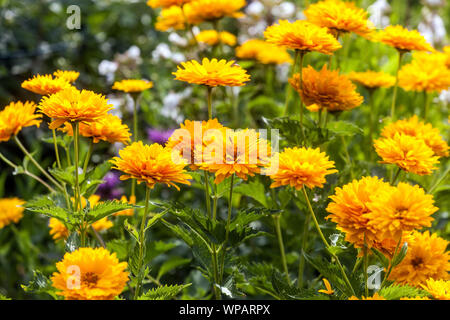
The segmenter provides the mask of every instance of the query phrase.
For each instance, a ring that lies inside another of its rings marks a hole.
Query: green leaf
[[[388,300],[397,300],[404,297],[414,298],[417,297],[428,297],[429,295],[427,292],[418,288],[407,286],[408,285],[403,285],[393,284],[393,285],[383,288],[378,292],[378,294]]]
[[[114,240],[107,242],[106,245],[107,249],[111,251],[116,253],[117,258],[122,261],[122,260],[126,260],[128,256],[129,250],[131,246],[129,241],[122,239],[114,239]]]
[[[0,294],[0,301],[3,300],[11,300],[13,299],[9,298],[2,294]]]
[[[111,163],[106,161],[101,164],[96,166],[95,168],[87,172],[84,176],[80,183],[80,189],[81,193],[85,198],[89,198],[97,190],[98,186],[104,182],[103,180],[104,176],[108,173],[111,168]]]
[[[166,285],[152,289],[149,290],[138,298],[138,300],[168,300],[173,299],[183,290],[191,285],[191,283],[187,284],[181,285]]]
[[[392,266],[394,267],[398,265],[402,262],[406,255],[408,248],[408,244],[409,243],[405,242],[402,247],[400,251],[393,257],[392,262]]]
[[[76,250],[80,247],[81,243],[78,233],[79,232],[71,232],[69,236],[65,242],[65,251],[68,252],[72,252]]]
[[[74,170],[75,170],[74,166],[72,166],[65,169],[53,168],[48,170],[58,181],[69,185],[70,186],[74,186],[75,184]]]
[[[176,243],[170,242],[172,243],[168,243],[161,241],[153,241],[147,246],[146,263],[148,263],[151,261],[156,257],[167,252],[172,249],[176,246]]]
[[[124,220],[124,227],[135,240],[136,241],[138,242],[139,240],[139,234],[135,227],[128,222],[128,220]]]
[[[381,263],[384,268],[388,268],[389,266],[389,260],[383,253],[378,250],[374,248],[371,248],[371,250],[375,255]]]
[[[315,290],[311,289],[307,289],[299,288],[296,286],[286,282],[286,280],[279,271],[274,270],[271,277],[272,283],[274,289],[282,298],[292,300],[292,299],[297,300],[329,300],[328,296],[321,295]]]
[[[257,201],[266,208],[270,207],[269,206],[267,201],[267,197],[265,193],[265,188],[263,184],[259,181],[258,180],[254,180],[254,181],[234,187],[234,192],[250,197]]]
[[[67,224],[71,224],[71,220],[69,219],[70,213],[69,211],[65,209],[58,206],[52,205],[51,206],[35,207],[27,207],[26,209],[32,212],[38,213],[51,217],[55,218]]]
[[[350,122],[344,121],[332,121],[327,123],[327,129],[333,134],[337,136],[353,136],[359,134],[363,134],[363,130],[354,124]]]
[[[34,270],[33,273],[33,279],[26,285],[21,285],[21,287],[25,292],[30,293],[46,293],[52,296],[53,297],[55,297],[55,288],[53,288],[52,283],[51,281],[38,270]]]
[[[86,216],[86,221],[91,224],[97,221],[109,216],[113,214],[127,209],[131,209],[137,207],[137,206],[115,200],[110,200],[103,202],[99,203],[90,210],[87,208],[85,208]]]
[[[170,258],[162,264],[158,272],[157,278],[158,280],[164,275],[169,272],[178,267],[186,264],[192,261],[189,259],[183,258],[175,256]]]

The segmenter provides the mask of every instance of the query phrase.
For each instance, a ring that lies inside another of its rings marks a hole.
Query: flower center
[[[96,285],[98,280],[98,275],[92,272],[86,272],[82,277],[82,282],[89,287],[92,287]]]
[[[411,260],[411,262],[412,266],[416,269],[420,268],[421,267],[423,263],[423,259],[420,257],[416,257]]]
[[[395,212],[395,217],[399,219],[403,219],[403,216],[407,214],[408,210],[407,208],[401,207],[399,208],[397,208]]]

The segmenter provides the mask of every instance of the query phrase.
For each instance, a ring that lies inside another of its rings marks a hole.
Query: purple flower
[[[173,129],[165,130],[161,130],[152,128],[148,128],[150,129],[147,129],[148,139],[151,141],[155,143],[160,143],[158,144],[164,145],[172,134],[174,130]]]
[[[119,177],[120,175],[119,173],[111,171],[107,173],[103,179],[104,183],[100,184],[97,190],[97,192],[101,197],[102,198],[109,199],[113,199],[120,198],[120,197],[123,193],[123,189],[119,187],[120,181]]]

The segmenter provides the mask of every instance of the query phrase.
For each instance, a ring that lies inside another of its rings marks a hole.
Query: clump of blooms
[[[183,7],[185,14],[187,18],[192,24],[196,24],[207,21],[213,21],[225,17],[229,17],[238,18],[243,16],[243,13],[239,11],[246,5],[246,0],[235,0],[231,1],[227,0],[196,0],[190,2]]]
[[[306,21],[298,20],[292,23],[286,20],[281,20],[277,23],[265,29],[264,36],[267,42],[280,46],[283,46],[289,49],[302,51],[303,52],[318,52],[329,55],[343,46],[330,34],[328,32],[327,28],[323,28]]]
[[[218,32],[215,30],[203,30],[195,36],[197,42],[204,43],[211,46],[216,45],[220,43],[222,43],[226,44],[230,46],[235,46],[237,41],[236,36],[235,36],[229,32],[226,31]]]
[[[182,30],[186,28],[186,24],[187,22],[192,23],[188,18],[186,22],[186,18],[187,17],[183,13],[183,9],[178,6],[171,6],[171,7],[163,9],[160,14],[157,18],[155,25],[155,29],[161,31],[166,31],[170,29],[177,30]]]
[[[151,88],[153,87],[153,82],[145,80],[135,79],[124,79],[126,80],[117,81],[114,83],[112,89],[113,89],[129,93],[141,92]]]
[[[420,175],[429,175],[436,169],[435,164],[437,164],[439,157],[434,155],[433,150],[425,143],[423,139],[417,137],[399,133],[397,133],[392,137],[386,138],[382,137],[374,141],[374,146],[377,153],[382,159],[381,163],[390,164],[395,164],[404,171],[414,173]]]
[[[71,83],[75,82],[78,78],[80,74],[80,73],[76,71],[64,70],[58,70],[53,73],[53,75],[54,77],[66,80],[67,82]]]
[[[369,71],[364,72],[351,72],[347,75],[350,80],[359,84],[364,87],[371,89],[380,88],[388,88],[394,86],[396,79],[392,76],[383,72]]]
[[[19,101],[17,102],[12,102],[1,111],[0,112],[0,142],[7,141],[12,137],[18,134],[22,129],[26,127],[33,126],[39,127],[41,122],[42,115],[35,113],[37,107],[35,103],[27,101],[24,103]]]
[[[364,10],[355,6],[352,2],[336,0],[326,0],[310,5],[304,12],[307,20],[319,26],[328,28],[336,35],[343,33],[352,32],[365,37],[369,37],[373,32],[375,28],[373,24],[368,18],[368,13]]]
[[[173,6],[181,6],[187,3],[193,1],[191,0],[148,0],[147,3],[147,5],[153,8],[158,8],[162,7],[163,8],[167,8]]]
[[[419,118],[415,115],[408,119],[399,120],[384,127],[381,132],[381,136],[388,138],[393,138],[397,134],[403,134],[423,140],[428,147],[432,149],[435,155],[441,157],[445,157],[449,155],[449,147],[445,140],[442,137],[438,129],[433,127],[430,123],[425,123],[419,120]]]
[[[435,50],[434,49],[417,30],[409,30],[399,25],[389,26],[383,30],[379,32],[375,38],[379,41],[385,44],[395,48],[400,51],[407,52],[415,50],[416,51],[427,51],[431,52]]]
[[[23,216],[24,207],[22,205],[26,202],[16,197],[12,198],[4,198],[0,199],[0,229],[12,223],[17,223]]]
[[[425,285],[428,279],[441,280],[449,280],[450,264],[450,254],[446,249],[449,242],[433,233],[432,235],[428,230],[423,233],[415,231],[408,239],[408,249],[405,257],[400,264],[393,269],[390,275],[389,279],[398,283],[416,286]]]
[[[434,299],[441,300],[450,300],[450,280],[440,280],[428,279],[425,284],[422,284],[421,287],[433,296]]]
[[[32,78],[22,82],[22,88],[35,93],[42,95],[48,95],[56,93],[64,89],[71,87],[71,84],[67,81],[65,77],[54,77],[51,75],[37,75]]]
[[[107,249],[101,248],[80,248],[72,252],[65,254],[63,260],[56,264],[57,272],[53,273],[51,280],[54,287],[58,290],[57,294],[63,296],[67,300],[112,300],[122,292],[129,278],[126,271],[127,266],[127,262],[119,262],[115,253],[110,253]],[[74,275],[79,277],[79,279],[74,279]]]
[[[204,58],[201,64],[195,60],[181,63],[181,66],[177,66],[177,71],[173,73],[176,80],[184,81],[189,83],[202,84],[212,87],[221,86],[243,86],[250,78],[245,69],[241,68],[239,65],[235,65],[233,61],[227,61],[223,59],[221,60]]]
[[[245,42],[240,46],[236,48],[236,56],[241,59],[249,59],[256,60],[263,64],[275,64],[292,63],[293,61],[290,55],[284,47],[281,47],[262,40],[252,39]]]
[[[328,156],[318,148],[316,149],[302,147],[302,148],[295,147],[293,148],[287,148],[279,154],[278,171],[270,176],[273,181],[271,188],[282,186],[289,186],[299,190],[305,186],[311,189],[317,187],[322,188],[324,183],[326,182],[325,176],[339,171],[335,170],[334,161],[330,161]]]
[[[113,107],[104,96],[100,95],[88,90],[84,90],[80,91],[73,87],[70,87],[42,99],[38,107],[40,111],[52,119],[52,121],[49,126],[50,129],[55,129],[67,122],[93,122],[106,115]]]
[[[353,296],[348,299],[349,300],[386,300],[385,298],[381,296],[377,293],[376,293],[371,297],[363,297],[360,299],[356,298],[358,297]]]
[[[317,111],[320,109],[326,109],[330,112],[343,111],[350,110],[359,106],[363,103],[363,98],[356,90],[356,86],[344,75],[339,75],[338,71],[328,70],[326,64],[319,72],[310,66],[303,69],[303,81],[302,88],[300,88],[300,74],[296,74],[288,81],[291,85],[302,97],[303,101],[310,111]]]
[[[174,186],[179,191],[179,187],[175,183],[190,185],[189,179],[193,178],[185,172],[186,161],[179,156],[169,148],[164,147],[159,144],[145,145],[140,141],[132,144],[119,151],[119,157],[115,157],[109,161],[113,164],[113,168],[123,172],[123,174],[120,178],[121,180],[136,179],[138,183],[144,182],[149,188],[153,188],[157,182],[170,186]]]

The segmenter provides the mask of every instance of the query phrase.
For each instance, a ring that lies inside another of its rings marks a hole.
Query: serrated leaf
[[[378,290],[378,294],[388,300],[397,300],[404,297],[414,298],[417,297],[428,297],[429,295],[427,292],[418,288],[408,286],[406,285],[402,285],[394,284],[390,286],[383,288],[379,291]]]
[[[271,279],[274,290],[279,294],[282,298],[292,300],[292,299],[297,300],[328,300],[329,298],[323,295],[321,295],[316,291],[312,289],[308,289],[298,288],[297,286],[287,283],[283,276],[278,271],[274,270]]]
[[[409,243],[405,242],[402,247],[400,251],[393,257],[392,262],[392,266],[394,267],[398,265],[402,262],[405,257],[407,253],[408,248],[408,244]]]
[[[42,272],[38,270],[34,270],[33,273],[33,279],[26,285],[21,285],[21,287],[25,292],[30,293],[46,293],[51,295],[51,296],[55,297],[55,293],[54,295],[55,290],[52,285],[52,283]]]
[[[75,181],[74,172],[75,169],[74,166],[70,166],[72,167],[68,167],[65,169],[53,168],[49,169],[49,171],[52,175],[54,177],[60,182],[67,184],[71,186],[75,185]]]
[[[384,268],[388,268],[389,266],[389,260],[383,253],[378,250],[374,248],[371,248],[371,250],[375,255],[381,263]]]
[[[186,264],[192,261],[189,259],[183,258],[175,256],[168,259],[168,260],[163,263],[159,269],[157,277],[158,280],[167,273],[178,267]]]
[[[121,260],[125,260],[128,256],[129,251],[130,247],[130,242],[126,240],[122,239],[115,239],[106,243],[106,248],[112,252],[115,252],[118,259]]]
[[[177,245],[174,243],[166,243],[162,241],[153,241],[147,246],[147,250],[146,259],[147,257],[146,263],[148,263],[152,260],[159,255],[160,255],[167,252],[175,247]]]
[[[252,198],[257,201],[266,208],[268,208],[268,204],[267,199],[265,192],[265,187],[260,181],[256,180],[251,182],[239,185],[239,186],[234,187],[234,192],[239,193]]]
[[[327,123],[327,129],[333,134],[339,136],[353,136],[357,134],[363,134],[363,130],[354,124],[350,122],[344,121],[332,121]]]
[[[90,224],[109,216],[117,212],[138,207],[138,206],[123,202],[120,202],[116,200],[109,200],[104,202],[99,203],[90,210],[87,208],[85,209],[86,217],[86,221]]]
[[[189,284],[179,285],[166,285],[152,289],[149,290],[138,298],[138,300],[169,300],[174,298],[184,289],[190,286],[191,284],[190,282]]]

